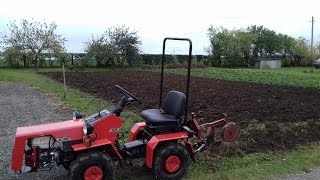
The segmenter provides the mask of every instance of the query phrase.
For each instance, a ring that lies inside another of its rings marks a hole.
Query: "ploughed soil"
[[[241,127],[241,132],[237,142],[222,148],[217,148],[223,153],[256,152],[271,149],[284,149],[293,148],[297,145],[320,140],[320,94],[318,90],[292,87],[284,87],[242,82],[219,80],[208,78],[192,77],[190,83],[189,108],[189,112],[195,112],[197,116],[205,121],[211,121],[217,119],[217,114],[222,113],[228,114],[229,120],[237,122]],[[117,103],[121,96],[115,89],[115,85],[120,85],[139,98],[142,104],[131,105],[130,110],[139,112],[145,109],[158,107],[159,102],[160,82],[160,73],[143,71],[123,71],[116,70],[105,72],[66,72],[66,82],[67,86],[71,87],[112,102]],[[169,74],[165,74],[164,83],[164,96],[171,90],[176,90],[185,92],[186,84],[186,77],[184,76]],[[43,74],[59,82],[63,82],[62,73],[52,72]],[[226,147],[230,151],[225,151]]]

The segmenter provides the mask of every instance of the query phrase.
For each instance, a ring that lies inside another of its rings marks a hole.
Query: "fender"
[[[129,142],[132,141],[136,140],[137,139],[137,135],[146,125],[146,123],[144,122],[138,122],[140,123],[135,123],[135,124],[131,129],[130,131]]]
[[[100,140],[96,140],[92,141],[92,143],[89,147],[81,143],[82,144],[76,144],[72,145],[73,150],[76,152],[82,151],[83,150],[87,150],[92,148],[101,147],[111,147],[111,150],[114,155],[116,155],[119,160],[123,159],[122,158],[122,157],[112,143],[107,139],[98,139]]]
[[[146,155],[146,163],[147,167],[151,169],[153,164],[153,161],[154,151],[159,143],[164,141],[177,140],[181,139],[183,140],[187,138],[188,138],[188,132],[183,131],[183,132],[174,133],[159,135],[153,136],[147,144]]]

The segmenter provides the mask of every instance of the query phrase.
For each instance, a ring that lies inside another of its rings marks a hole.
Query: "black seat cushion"
[[[163,113],[161,113],[159,109],[148,109],[141,112],[141,116],[145,119],[147,124],[150,124],[155,126],[164,125],[178,125],[178,120],[175,116]]]

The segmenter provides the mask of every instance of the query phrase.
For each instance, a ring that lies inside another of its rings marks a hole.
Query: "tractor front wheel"
[[[185,173],[188,167],[189,163],[189,154],[184,146],[180,144],[175,144],[171,143],[160,147],[159,148],[155,154],[155,156],[153,166],[153,172],[157,180],[158,179],[166,179],[170,180],[171,179],[181,179]]]
[[[69,172],[70,179],[75,180],[105,180],[113,179],[114,169],[112,160],[109,155],[105,154],[101,152],[88,152],[77,157],[77,159],[71,163],[70,168],[70,174]]]

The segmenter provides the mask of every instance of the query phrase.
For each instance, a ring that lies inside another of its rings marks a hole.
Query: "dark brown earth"
[[[320,126],[320,94],[318,90],[289,87],[283,87],[260,84],[256,84],[241,82],[218,80],[208,78],[192,77],[190,86],[189,107],[189,111],[195,112],[198,116],[206,121],[214,120],[218,113],[227,113],[230,120],[240,123],[244,132],[240,136],[240,149],[246,152],[253,152],[267,149],[290,148],[294,147],[299,144],[320,140],[320,135],[315,128]],[[159,101],[159,94],[160,74],[155,72],[137,71],[123,71],[115,70],[106,72],[67,72],[66,77],[67,86],[74,88],[115,103],[119,100],[120,96],[116,93],[115,85],[117,84],[125,88],[140,99],[143,104],[131,106],[131,110],[138,112],[148,108],[157,108]],[[175,75],[166,75],[164,82],[164,95],[170,90],[176,90],[185,92],[186,82],[185,76]],[[45,73],[45,75],[62,83],[62,73]],[[301,127],[306,129],[307,133],[299,128],[302,122],[307,125]]]

